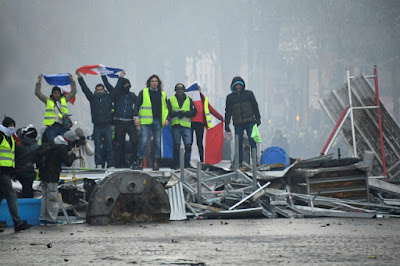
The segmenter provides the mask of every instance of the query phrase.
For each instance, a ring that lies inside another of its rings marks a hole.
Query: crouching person
[[[76,134],[72,131],[66,131],[63,136],[57,136],[51,144],[49,150],[44,159],[44,164],[39,167],[39,175],[41,182],[42,191],[43,195],[42,199],[40,220],[43,225],[61,223],[57,220],[58,216],[58,183],[61,170],[61,166],[63,163],[67,166],[71,166],[73,164],[74,160],[78,158],[71,150],[73,147],[73,143],[76,138]]]
[[[167,104],[169,109],[169,118],[170,116],[172,134],[174,146],[173,154],[175,166],[174,168],[178,168],[180,164],[179,152],[181,143],[181,140],[183,140],[185,146],[184,165],[185,168],[190,167],[191,148],[192,142],[191,118],[197,115],[197,110],[192,101],[184,92],[186,87],[181,83],[177,83],[175,87],[176,94],[169,99]]]

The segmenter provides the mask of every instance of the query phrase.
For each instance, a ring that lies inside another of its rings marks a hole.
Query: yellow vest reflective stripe
[[[149,92],[149,88],[145,88],[144,90],[143,88],[143,101],[141,106],[139,110],[139,116],[140,124],[146,125],[154,123],[153,122],[152,106]],[[161,123],[163,128],[165,122],[168,115],[168,109],[166,105],[166,93],[163,91],[161,91],[162,115],[162,119]]]
[[[10,147],[10,145],[5,136],[3,136],[3,139],[1,143],[0,144],[0,167],[10,167],[15,168],[15,142],[13,137],[11,135],[12,147]]]
[[[204,111],[206,120],[207,128],[212,128],[211,117],[211,115],[209,109],[208,103],[208,99],[209,98],[205,97],[204,104]]]
[[[175,95],[170,98],[171,107],[172,111],[182,111],[187,112],[185,111],[190,111],[190,100],[188,96],[186,96],[186,98],[182,106],[182,108],[179,107],[179,104],[177,99]],[[171,126],[178,125],[182,125],[180,126],[191,128],[191,118],[187,117],[177,118],[179,117],[174,117],[172,118],[171,119]]]
[[[47,99],[46,108],[44,118],[43,125],[53,125],[55,121],[55,107],[55,103],[52,99],[48,98]],[[61,113],[59,113],[59,117],[62,118],[63,114],[69,114],[68,107],[67,109],[67,104],[66,100],[64,96],[62,96],[60,100],[61,104],[61,105],[60,109]]]

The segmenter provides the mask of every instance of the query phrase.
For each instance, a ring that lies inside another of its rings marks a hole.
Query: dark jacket
[[[34,164],[36,159],[35,156],[35,152],[39,147],[35,138],[26,137],[21,141],[21,145],[16,147],[16,154],[15,158],[16,168],[18,170],[30,171],[34,171]]]
[[[245,90],[245,85],[241,92],[235,91],[228,95],[226,99],[225,118],[225,130],[230,132],[229,125],[232,116],[233,119],[233,126],[237,125],[253,122],[259,125],[261,124],[261,119],[257,102],[254,95],[252,91]],[[232,82],[231,88],[236,81],[241,81],[244,85],[244,81],[239,77],[235,77]],[[232,91],[234,90],[232,87]]]
[[[193,103],[192,99],[189,96],[190,104],[190,111],[183,112],[183,116],[186,117],[191,118],[197,115],[197,110]],[[173,117],[177,117],[182,118],[180,117],[179,116],[180,111],[172,111],[172,106],[169,99],[167,101],[167,107],[169,111],[168,114],[168,118],[166,118],[170,121]],[[186,99],[186,94],[183,94],[183,97],[179,98],[175,95],[177,99],[179,107],[181,108],[184,103]],[[179,125],[174,125],[177,126]]]
[[[123,120],[121,121],[133,120],[133,109],[134,109],[137,97],[135,93],[129,91],[129,88],[125,88],[122,86],[130,80],[123,78],[119,78],[115,87],[115,94],[113,94],[112,98],[114,102],[114,112],[113,114],[114,120]],[[107,77],[104,75],[102,79],[105,86],[109,91],[114,89],[112,85],[108,81]]]
[[[114,88],[111,85],[111,88],[107,88],[109,92],[101,93],[92,93],[87,86],[83,78],[82,77],[77,79],[86,97],[90,103],[91,110],[92,122],[95,125],[110,125],[112,122],[112,105],[113,99],[115,92]]]
[[[67,166],[71,166],[73,163],[76,157],[74,153],[69,154],[68,144],[67,143],[62,136],[57,136],[52,143],[51,142],[52,147],[49,153],[46,157],[46,166],[42,169],[41,167],[39,170],[39,176],[41,181],[50,182],[58,182],[61,171],[61,166],[63,162]]]

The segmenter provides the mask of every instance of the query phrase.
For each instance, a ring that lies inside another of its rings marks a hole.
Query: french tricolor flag
[[[215,164],[219,163],[222,159],[223,141],[223,123],[221,122],[218,124],[213,126],[213,127],[206,130],[205,138],[204,153],[204,163],[209,164]],[[201,109],[197,106],[203,105],[200,94],[198,81],[196,81],[186,89],[185,94],[192,99],[193,103],[198,110]],[[197,144],[193,141],[193,145]]]
[[[115,74],[122,71],[122,69],[118,68],[107,67],[101,64],[97,64],[99,65],[86,65],[79,68],[78,67],[78,71],[85,75],[87,74],[96,75],[106,75],[111,78],[118,78],[118,76],[119,75]]]
[[[63,73],[59,74],[41,74],[49,85],[56,86],[60,88],[64,95],[68,94],[71,90],[71,81],[69,77],[71,75],[68,73]],[[69,101],[73,104],[75,101],[75,96]]]

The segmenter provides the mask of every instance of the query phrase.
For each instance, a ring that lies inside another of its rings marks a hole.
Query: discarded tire
[[[140,171],[133,171],[129,170],[114,173],[106,177],[97,184],[90,197],[88,207],[86,218],[87,223],[94,225],[118,224],[149,222],[168,222],[170,214],[170,206],[168,197],[163,186],[154,178]]]

